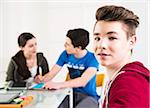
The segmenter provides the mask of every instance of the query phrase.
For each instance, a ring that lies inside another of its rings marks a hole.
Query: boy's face
[[[131,53],[131,50],[133,47],[136,39],[135,36],[130,37],[132,38],[127,39],[126,27],[125,26],[123,23],[115,21],[108,22],[104,21],[98,21],[95,26],[94,31],[94,49],[97,57],[100,61],[100,63],[104,66],[109,67],[116,66],[122,63],[128,59]]]
[[[72,43],[70,38],[66,37],[66,40],[64,45],[66,50],[68,54],[74,54],[75,53],[75,49]]]

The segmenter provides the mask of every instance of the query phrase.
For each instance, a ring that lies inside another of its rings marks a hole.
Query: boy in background
[[[89,43],[89,32],[83,29],[80,28],[78,29],[69,30],[66,36],[66,40],[64,45],[65,47],[65,49],[61,54],[58,60],[49,73],[44,76],[43,77],[43,81],[46,82],[44,89],[55,89],[68,88],[73,88],[73,103],[74,103],[73,107],[76,108],[82,108],[86,106],[89,108],[98,108],[98,102],[99,96],[97,95],[96,88],[96,73],[98,69],[98,62],[95,57],[95,55],[87,50],[86,48]],[[55,77],[56,74],[60,71],[64,64],[66,64],[69,71],[70,78],[72,78],[68,81],[60,82],[52,82],[51,79]],[[67,108],[66,104],[64,103],[67,101],[65,101],[59,106],[62,108],[62,107]]]

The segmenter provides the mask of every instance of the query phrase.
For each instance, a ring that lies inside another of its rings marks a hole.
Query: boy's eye
[[[95,37],[94,39],[95,41],[99,41],[100,39],[100,37]]]
[[[109,37],[109,40],[114,40],[118,38],[113,37]]]

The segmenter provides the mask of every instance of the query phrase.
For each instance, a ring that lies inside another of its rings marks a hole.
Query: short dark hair
[[[32,33],[25,32],[21,34],[20,34],[18,38],[18,43],[19,47],[24,47],[25,46],[27,41],[33,38],[34,38],[36,37],[31,34]]]
[[[126,29],[128,29],[127,34],[128,37],[136,34],[136,32],[135,31],[139,24],[139,17],[136,15],[131,11],[121,6],[109,5],[108,6],[104,6],[99,8],[96,12],[96,20],[98,21],[102,20],[107,21],[118,21],[122,22],[126,25],[127,25],[128,28]]]
[[[86,48],[89,43],[89,32],[87,30],[80,28],[76,29],[73,29],[68,31],[66,35],[69,39],[70,38],[74,47],[79,47],[80,45],[82,50]]]

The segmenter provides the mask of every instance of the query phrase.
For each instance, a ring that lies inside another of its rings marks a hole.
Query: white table
[[[23,96],[33,96],[33,99],[31,103],[24,107],[25,108],[58,108],[59,106],[68,94],[69,98],[69,108],[73,108],[73,96],[72,89],[70,88],[65,88],[67,89],[53,90],[54,91],[46,90],[24,90],[22,91],[24,92],[20,92],[23,90],[11,90],[7,91],[8,90],[2,89],[1,88],[0,93],[13,93],[15,92],[23,94]]]
[[[25,95],[30,96],[28,95],[33,96],[33,99],[31,103],[24,108],[58,108],[59,106],[68,94],[69,98],[69,107],[72,108],[73,108],[73,98],[72,89],[70,88],[65,88],[67,89],[53,90],[55,91],[41,90],[27,90],[27,91]]]

